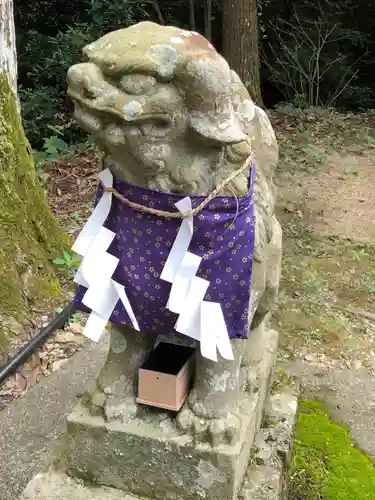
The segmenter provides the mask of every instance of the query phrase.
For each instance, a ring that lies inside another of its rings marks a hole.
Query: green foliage
[[[36,169],[36,173],[39,179],[43,180],[44,175],[43,168],[46,163],[56,160],[65,154],[69,149],[69,147],[67,143],[56,135],[54,135],[44,139],[43,144],[41,150],[34,153],[34,160]]]
[[[353,445],[349,437],[347,429],[331,420],[322,404],[314,401],[301,401],[294,443],[294,452],[288,496],[289,500],[358,500],[373,500],[375,496],[375,472],[374,465],[368,457]]]
[[[72,119],[72,104],[66,96],[66,74],[69,67],[73,64],[81,61],[81,51],[84,45],[112,30],[123,28],[133,23],[148,19],[189,28],[188,4],[186,0],[179,0],[175,2],[146,0],[72,0],[68,2],[60,0],[14,0],[17,41],[19,84],[19,93],[21,102],[23,122],[26,134],[34,149],[49,149],[49,125],[56,124],[61,128],[60,139],[69,144],[85,141],[86,137],[83,131],[77,127]],[[196,4],[196,30],[204,31],[204,26],[202,4]],[[219,0],[213,0],[213,24],[220,23],[220,18],[216,21],[219,4]]]
[[[261,10],[263,66],[263,79],[267,79],[279,93],[279,99],[296,103],[299,107],[316,106],[333,106],[351,108],[370,108],[375,106],[375,93],[371,82],[375,64],[371,17],[375,12],[375,0],[369,2],[349,0],[338,2],[332,0],[289,2],[263,0]]]
[[[56,133],[43,140],[43,145],[40,151],[34,154],[34,160],[38,163],[42,163],[48,160],[52,161],[58,158],[66,153],[69,149],[68,145],[59,135],[63,134],[57,127],[53,127],[48,125],[48,129],[49,128]]]
[[[20,37],[19,44],[24,40],[25,44],[19,58],[20,78],[21,84],[19,93],[21,102],[24,126],[27,135],[32,145],[39,149],[45,141],[41,138],[49,137],[50,132],[48,127],[52,124],[60,125],[62,138],[67,142],[83,139],[84,135],[75,125],[72,119],[72,106],[66,97],[66,74],[69,67],[80,60],[82,47],[98,35],[97,31],[84,25],[76,25],[63,32],[59,32],[53,37],[32,31],[28,33],[27,40]]]
[[[367,284],[367,289],[370,293],[375,294],[375,280],[371,281],[371,282]]]
[[[262,75],[264,100],[268,106],[284,101],[301,108],[312,105],[357,108],[375,108],[375,91],[372,80],[375,67],[375,52],[372,20],[375,13],[375,0],[365,1],[345,0],[341,2],[330,0],[294,2],[259,0],[260,40],[263,56]],[[84,45],[109,31],[125,27],[133,23],[147,19],[190,28],[188,0],[158,0],[38,0],[14,0],[17,41],[20,95],[25,131],[34,149],[45,148],[45,139],[51,136],[48,125],[57,123],[61,128],[60,138],[68,144],[85,140],[84,132],[77,127],[72,119],[72,105],[66,95],[66,74],[68,67],[81,60],[81,50]],[[213,0],[211,26],[213,42],[220,51],[221,45],[221,1]],[[206,27],[204,2],[195,2],[195,30],[205,33]]]
[[[48,11],[57,14],[50,19],[46,19],[39,2],[34,1],[25,8],[23,0],[15,0],[15,18],[17,33],[18,67],[19,67],[20,97],[25,131],[34,148],[39,149],[43,146],[44,138],[49,136],[48,126],[53,123],[62,126],[62,139],[69,143],[84,140],[85,134],[76,127],[72,118],[72,106],[66,96],[66,72],[71,65],[80,61],[83,46],[109,31],[122,28],[138,20],[148,17],[145,8],[149,1],[97,0],[70,3],[71,7],[68,12],[58,11],[62,8],[60,0],[43,1]]]
[[[53,263],[58,266],[61,272],[71,278],[80,265],[81,259],[77,254],[71,254],[64,250],[62,257],[53,260]]]
[[[64,257],[53,260],[53,263],[59,266],[62,266],[71,269],[75,268],[79,265],[80,259],[76,256],[75,255],[71,256],[68,252],[64,251],[63,256]]]

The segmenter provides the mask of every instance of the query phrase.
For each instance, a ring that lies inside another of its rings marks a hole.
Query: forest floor
[[[373,193],[375,182],[375,115],[360,115],[340,114],[328,111],[282,111],[269,113],[280,144],[280,163],[275,181],[279,189],[278,214],[284,230],[284,258],[279,306],[273,320],[282,334],[280,358],[284,360],[299,360],[321,366],[344,366],[352,371],[364,368],[375,374],[375,256],[375,203]],[[97,174],[100,169],[99,156],[95,151],[55,162],[44,169],[44,179],[50,205],[66,230],[75,237],[90,213],[97,185]],[[0,410],[36,383],[40,378],[54,371],[86,342],[81,335],[83,316],[76,313],[65,328],[61,330],[12,377],[0,390]],[[72,271],[67,264],[61,268],[62,281],[68,295],[72,293]],[[49,321],[51,315],[43,315],[34,322],[38,328]],[[18,334],[12,347],[13,353],[26,339]],[[27,336],[36,335],[37,328]]]
[[[326,111],[316,112],[294,112],[274,119],[280,147],[280,161],[276,182],[279,187],[278,214],[284,231],[282,280],[279,307],[274,319],[282,335],[281,357],[292,359],[301,358],[315,364],[338,366],[343,365],[354,370],[364,367],[375,374],[375,199],[374,195],[375,177],[375,115],[344,115]]]

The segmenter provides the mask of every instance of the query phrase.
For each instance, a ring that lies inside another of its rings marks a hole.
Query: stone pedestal
[[[267,425],[258,432],[247,469],[237,496],[238,500],[281,500],[285,493],[285,470],[290,458],[291,444],[297,412],[297,402],[298,392],[294,389],[284,389],[280,392],[271,396],[267,415],[268,419]],[[152,491],[149,496],[128,493],[122,489],[95,484],[89,481],[70,477],[66,472],[52,468],[34,477],[22,494],[20,500],[148,500],[155,497]],[[200,470],[200,477],[203,484],[221,482],[214,469],[205,465]],[[175,484],[174,488],[165,498],[181,499],[185,498],[185,490]],[[202,488],[195,498],[205,498],[204,493],[206,489]],[[112,466],[116,471],[120,461],[118,455],[115,462]],[[175,471],[176,467],[168,463],[168,467]],[[188,474],[185,467],[179,474]],[[181,480],[186,485],[188,480],[183,476]],[[143,450],[138,450],[141,456],[145,456]],[[194,461],[192,456],[189,460]],[[128,477],[129,482],[133,479]]]
[[[83,406],[77,406],[68,419],[68,430],[67,471],[72,476],[96,483],[115,487],[132,493],[160,499],[175,498],[177,491],[186,500],[194,500],[200,497],[211,500],[232,500],[240,486],[247,464],[256,429],[256,419],[259,396],[255,395],[248,407],[249,413],[243,415],[243,430],[240,441],[233,446],[225,445],[219,448],[213,448],[204,444],[194,444],[192,437],[178,434],[172,420],[168,417],[164,420],[155,415],[155,419],[135,420],[128,425],[106,424],[100,417],[91,417]]]
[[[176,491],[181,499],[194,500],[201,498],[208,500],[233,500],[236,496],[243,480],[256,434],[259,430],[276,359],[278,336],[275,331],[269,330],[263,339],[263,355],[259,362],[254,365],[254,388],[248,399],[242,404],[238,415],[241,421],[241,434],[235,443],[216,446],[195,439],[193,435],[183,434],[178,429],[173,414],[158,410],[144,407],[139,416],[124,424],[116,421],[107,422],[100,416],[92,416],[88,408],[81,403],[77,404],[67,421],[67,445],[65,463],[68,474],[79,479],[113,487],[135,494],[148,496],[162,500],[176,498]]]
[[[110,491],[108,498],[119,498],[130,499],[132,495],[163,500],[168,499],[195,500],[200,497],[209,500],[234,500],[238,496],[249,462],[256,435],[259,430],[268,398],[277,353],[278,333],[269,329],[263,339],[263,354],[258,363],[254,363],[254,388],[248,399],[241,406],[239,416],[242,423],[241,434],[235,443],[215,446],[179,431],[173,414],[161,410],[144,407],[139,416],[125,424],[117,421],[107,422],[100,416],[92,416],[88,408],[82,402],[78,403],[68,418],[63,457],[59,471],[53,473],[54,481],[63,481],[64,486],[61,491],[72,486],[71,480],[66,477],[62,479],[60,472],[86,484],[102,485],[116,489]],[[38,493],[39,497],[30,495],[24,498],[36,500],[45,498]],[[54,498],[67,498],[66,494]],[[93,495],[81,498],[97,498]],[[75,500],[82,496],[70,497]],[[103,492],[102,499],[107,498]]]

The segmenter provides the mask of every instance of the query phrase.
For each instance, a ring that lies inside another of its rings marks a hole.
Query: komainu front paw
[[[136,418],[139,410],[139,406],[137,405],[135,397],[131,396],[125,397],[121,397],[110,395],[108,395],[105,402],[104,407],[104,417],[107,422],[110,422],[115,420],[125,424]]]
[[[188,434],[192,435],[195,443],[207,443],[214,447],[222,444],[233,445],[239,441],[242,428],[242,420],[240,416],[233,413],[230,413],[223,417],[206,419],[195,414],[187,403],[178,415],[176,420],[178,429],[183,431]]]

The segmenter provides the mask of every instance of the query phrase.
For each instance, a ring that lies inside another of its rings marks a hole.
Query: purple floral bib
[[[229,338],[248,338],[248,315],[255,236],[255,227],[253,197],[255,168],[253,164],[251,171],[249,191],[241,198],[217,196],[193,218],[193,232],[188,251],[202,258],[196,276],[208,281],[209,285],[203,300],[220,304],[223,314]],[[118,257],[119,261],[113,275],[113,280],[124,287],[140,331],[164,334],[173,332],[178,316],[166,307],[171,290],[171,283],[161,279],[161,274],[181,224],[181,219],[168,219],[152,214],[139,212],[113,197],[108,217],[103,226],[116,234],[106,253]],[[186,197],[180,195],[164,193],[131,185],[127,183],[114,180],[113,187],[126,198],[141,205],[167,211],[177,211],[175,204]],[[134,323],[129,316],[122,301],[118,300],[109,319],[113,324],[124,325],[133,328]],[[91,312],[82,302],[83,296],[88,289],[79,284],[74,301],[76,308]],[[206,197],[190,196],[191,204],[193,208],[199,205]],[[99,186],[96,204],[103,194],[103,188]]]

